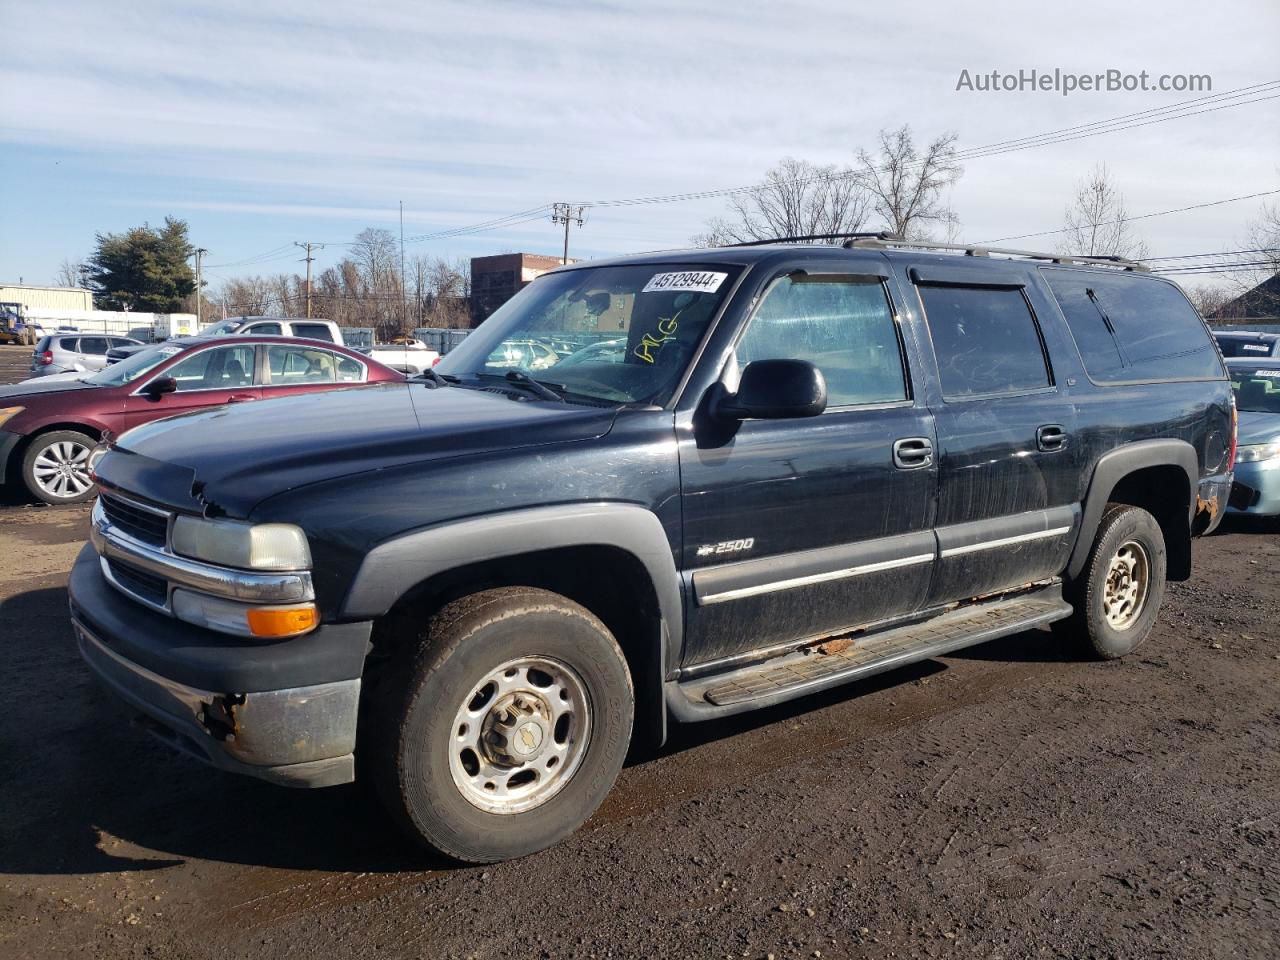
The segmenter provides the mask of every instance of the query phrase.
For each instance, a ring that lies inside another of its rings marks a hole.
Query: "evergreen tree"
[[[96,234],[96,249],[88,261],[87,279],[97,305],[104,309],[165,313],[178,312],[195,289],[195,275],[188,261],[194,250],[188,238],[188,228],[185,221],[167,217],[162,228],[153,228],[148,224],[117,234]]]

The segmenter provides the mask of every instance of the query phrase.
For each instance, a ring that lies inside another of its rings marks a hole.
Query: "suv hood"
[[[459,387],[429,388],[421,383],[391,383],[241,404],[183,415],[139,426],[121,435],[95,469],[104,482],[184,510],[207,508],[245,518],[258,502],[294,488],[347,475],[425,461],[595,438],[609,432],[617,410],[541,401],[525,402],[504,394]]]

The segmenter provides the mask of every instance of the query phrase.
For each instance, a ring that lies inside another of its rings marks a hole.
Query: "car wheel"
[[[88,472],[88,459],[96,443],[92,437],[77,431],[52,431],[35,437],[29,444],[23,457],[22,468],[24,482],[31,495],[48,504],[64,504],[82,502],[96,495],[96,487]]]
[[[518,586],[481,592],[451,603],[432,618],[423,637],[408,645],[387,689],[374,689],[371,768],[384,803],[407,830],[430,848],[457,861],[477,863],[512,859],[544,849],[569,835],[593,814],[615,781],[628,750],[634,713],[633,686],[623,652],[603,623],[583,607],[549,591]]]
[[[1056,631],[1072,640],[1085,655],[1101,659],[1114,659],[1132,652],[1147,638],[1158,615],[1166,584],[1166,546],[1161,528],[1153,516],[1141,508],[1123,504],[1109,504],[1101,518],[1093,546],[1080,576],[1070,585],[1067,594],[1075,609],[1073,616],[1061,624]]]

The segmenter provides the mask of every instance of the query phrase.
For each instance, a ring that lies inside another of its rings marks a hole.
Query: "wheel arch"
[[[1169,580],[1188,580],[1191,570],[1191,526],[1195,508],[1195,492],[1199,484],[1199,458],[1194,447],[1186,441],[1174,439],[1157,439],[1124,445],[1100,457],[1093,471],[1083,505],[1080,533],[1067,566],[1067,577],[1076,578],[1083,569],[1094,541],[1100,521],[1108,503],[1118,502],[1140,507],[1151,513],[1160,525],[1166,541]]]
[[[340,610],[343,619],[375,619],[375,648],[380,638],[401,635],[430,612],[463,595],[498,586],[529,586],[545,588],[575,601],[600,618],[618,640],[632,670],[635,687],[637,740],[660,744],[665,737],[666,715],[661,685],[672,664],[677,663],[683,631],[681,589],[669,542],[659,519],[648,509],[630,504],[598,503],[534,508],[453,522],[404,535],[378,545],[364,559]]]

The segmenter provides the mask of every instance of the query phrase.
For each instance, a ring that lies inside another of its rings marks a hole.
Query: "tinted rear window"
[[[1217,351],[1200,319],[1183,294],[1175,286],[1162,281],[1129,276],[1047,270],[1043,273],[1061,307],[1091,379],[1102,382],[1221,378],[1223,373]]]
[[[79,337],[62,337],[58,339],[58,349],[70,352],[77,352]]]
[[[1051,382],[1040,334],[1022,290],[921,285],[919,289],[938,364],[944,398],[949,399],[1001,394],[1021,393],[1050,386]]]
[[[330,330],[326,325],[320,324],[293,323],[292,326],[295,337],[323,340],[333,342],[334,339]]]
[[[1274,355],[1274,347],[1275,341],[1234,337],[1218,337],[1218,343],[1224,357],[1266,357]]]

